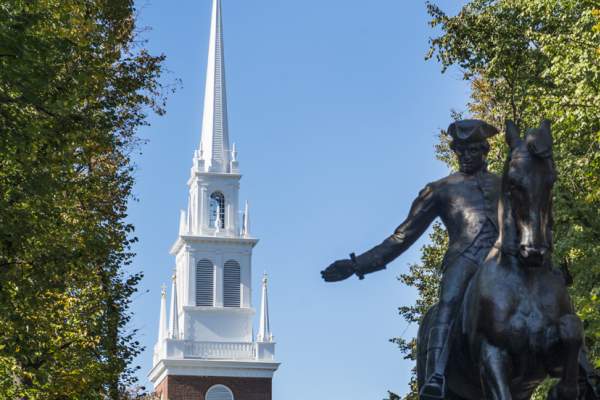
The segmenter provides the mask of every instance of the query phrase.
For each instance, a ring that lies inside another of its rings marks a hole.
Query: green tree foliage
[[[472,86],[471,101],[467,106],[468,114],[502,127],[506,118],[514,119],[523,128],[537,126],[541,118],[552,119],[555,144],[554,159],[560,176],[554,191],[554,250],[555,264],[567,262],[575,279],[571,292],[578,313],[584,322],[590,355],[596,366],[600,367],[600,202],[600,32],[598,28],[598,2],[593,0],[472,0],[455,16],[449,16],[433,3],[427,5],[432,27],[440,29],[440,35],[432,39],[429,57],[437,59],[444,69],[457,66]],[[433,275],[438,267],[426,254],[442,251],[445,246],[434,229],[432,244],[425,247],[421,265],[408,272],[412,279],[402,279],[404,283],[418,288],[419,298],[415,307],[400,307],[401,315],[411,322],[418,321],[424,309],[419,305],[434,301],[430,295],[436,284],[422,276]],[[490,169],[499,171],[507,152],[501,136],[494,138],[489,158]],[[437,148],[438,158],[448,163],[452,160],[445,138]],[[413,342],[394,338],[405,355],[411,356]],[[407,398],[415,398],[414,390]]]
[[[145,123],[147,111],[162,113],[164,97],[158,79],[161,72],[163,57],[150,55],[136,37],[133,1],[87,0],[3,0],[0,5],[0,399],[116,399],[134,379],[131,361],[141,351],[128,324],[131,297],[141,276],[125,274],[124,267],[131,262],[132,227],[125,222],[127,202],[131,199],[132,173],[131,153],[137,147],[136,129]]]

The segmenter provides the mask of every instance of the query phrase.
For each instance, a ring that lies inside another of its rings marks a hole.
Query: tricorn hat
[[[463,120],[456,121],[449,126],[448,133],[452,138],[454,142],[462,142],[467,143],[483,141],[493,136],[499,132],[495,127],[481,120],[469,119]]]

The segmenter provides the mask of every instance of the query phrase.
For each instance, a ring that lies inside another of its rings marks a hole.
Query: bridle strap
[[[517,257],[519,256],[519,252],[517,248],[496,242],[493,247],[499,250],[503,253],[512,256]]]
[[[517,248],[496,242],[493,246],[494,248],[499,249],[502,253],[513,256],[518,257],[520,253],[518,248]],[[544,246],[545,250],[546,249],[550,248],[548,246]]]

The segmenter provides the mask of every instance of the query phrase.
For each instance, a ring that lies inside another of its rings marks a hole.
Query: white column
[[[194,229],[195,234],[201,234],[202,213],[201,215],[202,205],[202,193],[201,184],[197,183],[194,190],[195,200],[193,208],[196,216],[195,220]]]
[[[195,216],[195,212],[193,208],[192,207],[192,200],[191,187],[190,190],[188,194],[188,198],[187,219],[187,224],[189,228],[190,233],[194,234],[193,233],[195,225],[194,226]]]
[[[252,278],[251,271],[251,259],[252,253],[250,249],[249,251],[245,253],[241,259],[244,261],[241,264],[241,280],[242,284],[241,293],[242,303],[242,307],[247,308],[252,308],[252,301],[251,282]]]
[[[209,220],[208,209],[208,190],[207,185],[203,184],[200,191],[200,199],[201,204],[199,212],[200,218],[200,225],[199,223],[200,228],[198,233],[203,234],[208,227]]]
[[[234,236],[238,236],[239,234],[238,214],[239,208],[239,190],[240,186],[238,181],[232,185],[232,198],[231,221],[231,231]]]
[[[195,285],[195,276],[196,264],[199,260],[196,260],[195,254],[188,251],[186,256],[187,266],[188,269],[186,274],[187,278],[186,290],[187,295],[186,297],[188,306],[196,306],[195,299],[195,295],[196,297],[195,290],[196,290]]]
[[[223,299],[223,266],[224,262],[222,254],[215,254],[214,258],[215,266],[215,290],[214,297],[215,301],[214,303],[215,307],[223,307],[224,302]]]

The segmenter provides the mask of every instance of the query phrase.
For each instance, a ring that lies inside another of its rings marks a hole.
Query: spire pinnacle
[[[201,139],[201,147],[206,164],[206,171],[225,173],[230,172],[230,155],[228,129],[225,73],[221,7],[221,0],[213,0],[209,45],[209,49],[205,89],[204,106]]]
[[[170,307],[169,335],[170,339],[179,339],[178,313],[177,290],[176,277],[176,271],[175,269],[172,278],[171,302]]]
[[[264,273],[262,281],[262,290],[261,305],[259,326],[259,330],[257,338],[257,342],[273,342],[273,337],[270,328],[269,316],[268,303],[267,286],[268,280],[267,275],[268,274]]]
[[[158,342],[160,343],[168,337],[167,319],[166,310],[166,287],[163,283],[161,291],[161,295],[160,316],[159,323]]]

